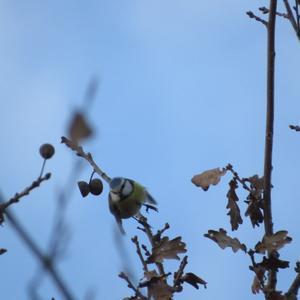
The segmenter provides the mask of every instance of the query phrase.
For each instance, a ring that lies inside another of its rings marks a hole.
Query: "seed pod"
[[[89,193],[90,192],[90,188],[88,183],[84,181],[80,181],[78,182],[77,183],[78,187],[82,196],[82,197],[86,197]]]
[[[103,184],[101,180],[97,178],[96,179],[92,179],[89,184],[89,188],[91,193],[94,195],[100,195],[102,193],[103,189]]]
[[[46,143],[42,145],[41,146],[39,150],[41,156],[45,159],[49,159],[54,155],[55,151],[55,150],[54,146],[48,143]]]

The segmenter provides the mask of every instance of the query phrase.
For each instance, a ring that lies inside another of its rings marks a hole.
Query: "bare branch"
[[[246,181],[243,179],[239,177],[238,173],[234,170],[232,165],[230,164],[229,163],[226,167],[226,170],[229,170],[233,175],[236,180],[241,183],[242,187],[246,190],[251,193],[253,192],[251,188],[247,186]]]
[[[51,259],[47,256],[44,255],[42,251],[25,230],[16,217],[12,213],[12,212],[6,209],[5,213],[8,220],[17,234],[20,238],[33,254],[48,273],[52,279],[54,283],[62,294],[66,300],[72,300],[76,299],[71,292],[67,287],[63,279],[58,272],[53,264]]]
[[[290,5],[288,1],[289,0],[283,0],[284,3],[286,8],[287,14],[289,18],[291,24],[299,40],[300,40],[300,29],[297,24],[297,21],[296,21],[294,16]]]
[[[129,288],[133,290],[135,292],[135,296],[140,300],[140,299],[143,300],[147,300],[147,298],[141,294],[141,293],[138,288],[135,287],[132,283],[127,275],[123,272],[122,271],[119,275],[120,278],[124,279],[127,283]]]
[[[286,296],[293,296],[291,295],[297,296],[300,285],[300,262],[297,262],[296,265],[295,271],[297,272],[297,276],[296,277],[292,283],[287,293],[286,292]]]
[[[300,17],[299,15],[299,11],[298,4],[299,6],[299,1],[295,0],[295,4],[294,8],[296,13],[296,19],[298,31],[299,33],[300,28],[299,21]]]
[[[30,186],[26,187],[22,192],[18,193],[16,193],[14,197],[11,198],[7,201],[0,204],[0,215],[2,215],[5,211],[6,208],[15,203],[19,202],[19,200],[23,197],[27,195],[34,189],[38,187],[39,187],[42,182],[47,180],[50,179],[51,175],[51,173],[47,173],[45,176],[41,177],[40,177],[36,180],[32,182]],[[1,222],[1,216],[0,218],[0,224]]]
[[[252,18],[261,23],[267,27],[268,26],[268,22],[264,20],[256,15],[251,11],[246,12],[247,15],[251,18]]]
[[[289,124],[289,128],[296,131],[300,131],[300,126],[290,125]]]
[[[139,229],[146,233],[147,236],[149,240],[152,247],[152,249],[155,245],[156,244],[155,235],[153,235],[151,228],[147,221],[147,218],[141,215],[141,217],[137,219],[138,223],[142,225],[143,227]],[[162,263],[157,262],[155,263],[157,267],[160,274],[161,275],[165,275],[165,273],[164,268]]]
[[[274,102],[275,80],[275,26],[276,22],[277,0],[270,0],[269,14],[268,27],[268,39],[267,43],[268,47],[267,52],[267,99],[266,122],[265,145],[264,168],[264,189],[263,193],[264,205],[264,222],[265,232],[267,236],[273,234],[272,208],[271,205],[271,191],[272,183],[271,185],[272,165],[273,143],[274,117]],[[276,290],[277,277],[275,270],[270,270],[268,276],[268,286],[272,292]],[[270,256],[271,252],[267,254]]]
[[[93,167],[94,171],[98,173],[107,183],[110,183],[111,179],[107,174],[100,169],[100,168],[95,162],[92,157],[91,153],[85,153],[81,145],[80,147],[77,142],[69,140],[69,139],[65,137],[61,137],[61,143],[67,144],[66,145],[66,146],[72,149],[78,156],[82,157],[89,162],[89,164]]]
[[[182,260],[178,270],[174,275],[174,277],[173,286],[174,290],[178,289],[178,288],[180,285],[184,270],[188,262],[187,260],[188,256],[184,256],[184,258]]]
[[[142,254],[139,242],[137,236],[136,236],[131,239],[132,241],[136,246],[136,250],[139,257],[143,266],[143,268],[144,272],[148,272],[148,267],[146,262]]]
[[[284,18],[289,19],[289,18],[288,14],[277,12],[276,11],[276,15]],[[269,9],[265,7],[260,7],[259,10],[262,11],[263,14],[267,14],[269,13]]]

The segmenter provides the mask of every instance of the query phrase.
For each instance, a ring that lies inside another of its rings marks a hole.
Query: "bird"
[[[143,204],[147,207],[157,211],[156,205],[157,203],[156,201],[147,190],[147,189],[136,181],[127,178],[121,177],[115,177],[111,179],[109,184],[110,188],[109,197],[109,207],[110,211],[114,216],[120,230],[123,235],[125,235],[125,231],[122,224],[122,219],[125,219],[139,215],[140,210]]]

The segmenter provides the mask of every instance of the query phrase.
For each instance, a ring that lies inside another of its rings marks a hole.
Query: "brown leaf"
[[[266,270],[273,270],[278,271],[279,268],[283,269],[285,268],[289,268],[289,261],[280,260],[279,258],[272,256],[268,258],[264,257],[263,256],[263,261],[257,265],[264,267],[263,268]]]
[[[287,298],[284,294],[283,296],[281,291],[273,291],[268,294],[268,299],[273,300],[287,300]]]
[[[234,252],[238,252],[236,251],[241,250],[245,252],[247,251],[247,249],[245,245],[240,243],[240,241],[236,238],[232,238],[228,236],[226,231],[222,228],[218,230],[220,231],[209,230],[207,234],[204,234],[204,236],[212,240],[218,244],[222,249],[225,249],[227,247],[231,247],[233,251]]]
[[[80,112],[76,112],[78,113],[75,113],[70,123],[68,131],[69,136],[72,141],[79,141],[87,138],[91,136],[92,132],[92,130],[85,117]]]
[[[258,293],[262,290],[260,282],[257,276],[258,275],[255,275],[253,281],[251,288],[253,294],[257,294]]]
[[[181,279],[181,282],[186,282],[188,283],[197,289],[199,289],[198,283],[204,285],[205,288],[207,288],[207,282],[202,279],[193,273],[187,273],[183,275]]]
[[[200,174],[194,176],[191,181],[192,181],[192,183],[199,187],[200,187],[205,191],[207,191],[210,185],[217,185],[219,182],[222,176],[226,174],[226,169],[222,168],[224,169],[215,168],[215,169],[208,170]]]
[[[168,285],[165,279],[166,275],[158,275],[156,271],[148,271],[150,272],[145,272],[145,277],[148,279],[145,281],[140,283],[138,287],[147,287],[148,289],[149,299],[160,300],[168,300],[172,299],[172,296],[174,291],[172,287]]]
[[[250,186],[252,190],[254,190],[257,197],[258,198],[262,195],[264,188],[264,182],[263,177],[259,177],[258,175],[254,175],[254,176],[247,178],[246,177],[246,181],[250,182]]]
[[[148,271],[144,272],[144,277],[149,281],[154,277],[159,277],[159,275],[156,270],[150,270],[152,271]]]
[[[154,246],[152,250],[152,254],[148,257],[147,262],[148,263],[161,262],[165,259],[175,259],[179,260],[178,254],[180,253],[184,253],[188,250],[185,249],[186,244],[185,243],[181,241],[181,237],[177,237],[170,241],[168,237],[163,237],[158,243],[158,244]]]
[[[226,214],[230,216],[230,219],[231,227],[233,231],[238,229],[239,225],[243,223],[243,221],[240,214],[240,210],[237,204],[237,202],[239,199],[235,191],[236,190],[238,186],[236,180],[232,179],[229,183],[230,188],[227,194],[228,202],[227,206],[225,207],[230,211]]]
[[[246,203],[248,203],[248,207],[245,213],[246,218],[248,216],[249,216],[253,227],[258,226],[262,223],[264,219],[262,209],[262,199],[258,200],[250,193],[247,199]]]
[[[247,201],[245,201],[248,205],[248,207],[245,213],[245,216],[249,216],[253,227],[258,226],[262,223],[264,219],[263,212],[263,207],[262,202],[264,186],[263,177],[259,177],[258,175],[254,175],[254,176],[244,179],[244,180],[249,182],[251,190],[247,198]]]
[[[256,252],[259,253],[265,253],[266,251],[270,251],[270,252],[279,250],[281,248],[292,241],[292,238],[288,236],[288,232],[284,230],[280,231],[279,231],[274,234],[270,236],[265,235],[262,241],[263,242],[258,242],[255,247]]]

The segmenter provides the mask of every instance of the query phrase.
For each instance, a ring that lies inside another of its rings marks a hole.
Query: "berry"
[[[42,145],[41,146],[39,150],[41,156],[45,159],[49,159],[53,156],[55,152],[55,147],[50,144],[46,143]]]
[[[82,196],[82,197],[86,197],[89,193],[90,192],[90,188],[88,183],[84,181],[80,181],[78,182],[77,183],[78,187]]]
[[[103,184],[101,180],[96,178],[97,179],[92,179],[89,184],[89,188],[91,193],[94,195],[100,195],[102,193],[103,189]]]

